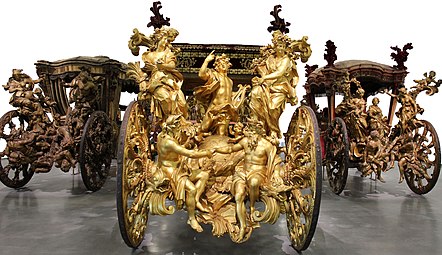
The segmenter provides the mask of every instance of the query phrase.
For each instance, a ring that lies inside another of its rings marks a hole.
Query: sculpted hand
[[[206,57],[205,62],[210,62],[214,60],[215,58],[214,50],[215,51],[214,49],[210,54]]]
[[[283,177],[281,177],[278,175],[273,175],[271,179],[271,182],[275,185],[282,185],[284,182],[282,178]]]
[[[264,81],[265,80],[259,77],[256,76],[252,78],[252,86],[257,86],[261,85]]]
[[[213,157],[213,153],[215,153],[215,149],[209,149],[211,150],[206,150],[207,156],[208,158],[212,158]]]
[[[298,102],[298,100],[296,96],[294,97],[289,97],[288,99],[289,103],[293,106],[297,104]]]
[[[160,69],[164,63],[163,60],[159,59],[161,60],[157,60],[155,63],[158,69]]]

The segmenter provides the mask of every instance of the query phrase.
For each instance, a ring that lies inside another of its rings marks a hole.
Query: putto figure
[[[170,115],[163,125],[163,129],[158,136],[158,167],[164,174],[169,181],[170,181],[175,199],[179,204],[186,203],[188,214],[189,215],[188,224],[194,229],[199,232],[204,231],[195,218],[195,208],[197,204],[200,205],[198,209],[203,210],[203,208],[195,198],[197,193],[201,193],[189,179],[189,174],[183,169],[184,159],[186,158],[193,158],[212,157],[212,152],[208,150],[197,151],[195,150],[189,150],[182,146],[183,142],[183,131],[180,122],[184,121],[180,115]],[[204,189],[204,185],[199,185],[199,189]],[[207,180],[207,176],[202,179]]]

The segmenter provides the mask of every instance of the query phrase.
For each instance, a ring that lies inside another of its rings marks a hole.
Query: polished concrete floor
[[[204,226],[204,233],[196,233],[186,223],[186,214],[180,212],[170,216],[150,216],[147,233],[140,249],[133,250],[125,245],[120,235],[117,219],[115,196],[116,184],[115,177],[109,179],[102,190],[92,193],[86,191],[79,174],[64,173],[54,168],[49,174],[36,174],[27,186],[19,190],[9,189],[0,183],[0,254],[40,255],[47,254],[65,255],[70,254],[163,254],[172,255],[233,254],[298,254],[290,247],[284,215],[275,225],[264,225],[259,229],[255,230],[248,242],[241,244],[232,243],[228,236],[218,238],[211,235],[211,226]],[[423,196],[413,194],[405,184],[397,184],[398,176],[395,171],[384,174],[387,183],[383,184],[366,178],[360,178],[355,170],[350,170],[347,186],[342,195],[338,196],[331,193],[326,182],[324,181],[320,216],[315,236],[309,248],[301,254],[402,254],[442,254],[442,184],[438,184],[430,194]]]

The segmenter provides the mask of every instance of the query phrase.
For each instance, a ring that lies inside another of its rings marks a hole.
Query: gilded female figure
[[[137,49],[138,45],[148,46],[149,50],[142,54],[142,59],[144,63],[144,67],[140,69],[139,64],[129,63],[129,76],[134,77],[139,83],[140,91],[138,97],[141,100],[152,98],[151,110],[154,116],[162,122],[171,114],[180,114],[187,119],[187,104],[181,88],[183,81],[183,76],[176,68],[177,60],[175,54],[180,50],[175,48],[171,44],[178,34],[177,30],[165,26],[158,29],[149,37],[147,37],[135,30],[129,44],[133,49]]]
[[[279,126],[279,119],[285,107],[286,103],[293,105],[297,104],[296,86],[299,80],[299,76],[296,68],[296,64],[295,60],[300,57],[294,51],[301,51],[301,58],[304,63],[311,54],[310,48],[306,41],[306,37],[298,41],[292,41],[288,36],[283,34],[279,31],[274,31],[272,41],[273,45],[262,48],[261,53],[261,58],[255,61],[254,66],[260,77],[253,78],[253,87],[251,93],[251,97],[250,106],[252,118],[264,121],[266,130],[270,130],[269,134],[275,142],[282,136]]]

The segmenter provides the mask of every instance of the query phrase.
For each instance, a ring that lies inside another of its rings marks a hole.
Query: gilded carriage
[[[7,112],[0,120],[0,138],[5,140],[6,146],[1,152],[1,156],[6,158],[0,163],[0,180],[7,186],[13,188],[20,188],[27,184],[35,173],[49,172],[54,165],[65,172],[75,168],[78,162],[83,181],[88,190],[97,191],[103,186],[109,173],[111,160],[116,155],[116,140],[118,136],[120,108],[119,101],[121,91],[123,87],[131,88],[132,81],[125,79],[125,65],[115,60],[102,56],[96,57],[77,57],[53,62],[45,61],[39,61],[35,64],[39,80],[34,80],[19,69],[14,69],[11,77],[3,88],[12,94],[10,102],[17,109]]]
[[[332,41],[327,41],[326,46],[326,53],[324,57],[327,61],[327,65],[321,68],[309,67],[307,81],[305,85],[306,90],[305,103],[314,108],[319,120],[321,128],[323,145],[323,162],[325,166],[330,186],[334,193],[340,194],[345,187],[349,168],[355,168],[360,171],[362,176],[372,176],[383,183],[382,173],[395,168],[395,161],[400,172],[399,184],[405,180],[411,190],[418,194],[424,194],[430,191],[435,185],[439,176],[440,168],[440,144],[436,131],[430,122],[418,119],[417,115],[422,114],[423,110],[416,101],[416,97],[424,90],[428,96],[437,92],[442,80],[437,80],[433,71],[424,74],[423,79],[413,81],[417,84],[406,89],[404,82],[408,73],[404,64],[407,59],[408,51],[413,48],[411,43],[406,44],[401,50],[398,46],[391,47],[394,51],[390,56],[398,63],[393,66],[362,60],[351,60],[335,62],[337,58],[335,53],[336,47]],[[380,94],[387,94],[391,97],[388,114],[384,115],[379,105],[379,98]],[[321,110],[314,100],[321,96],[327,96],[327,106]],[[342,96],[342,101],[337,105],[337,96]],[[392,125],[394,118],[397,118],[397,124]],[[367,104],[371,95],[371,106]],[[398,103],[400,104],[398,111],[395,110]]]
[[[278,121],[286,102],[297,103],[295,88],[297,81],[296,60],[306,61],[311,53],[306,36],[299,40],[292,40],[283,32],[289,32],[282,27],[273,33],[272,44],[264,47],[237,45],[197,45],[172,43],[178,34],[159,13],[160,5],[157,1],[151,9],[155,15],[151,20],[155,30],[149,37],[135,29],[129,43],[132,53],[138,56],[141,45],[148,48],[141,55],[142,62],[129,63],[127,75],[139,83],[138,99],[132,102],[126,109],[120,131],[117,174],[117,210],[121,235],[127,246],[137,248],[142,242],[150,215],[169,215],[179,210],[187,210],[189,226],[197,232],[203,231],[201,224],[212,224],[212,235],[219,236],[228,234],[233,242],[240,243],[248,240],[253,230],[263,223],[274,224],[282,213],[286,215],[289,236],[295,249],[301,251],[308,247],[313,236],[318,218],[321,190],[321,167],[319,131],[314,112],[307,106],[300,106],[293,115],[288,130],[283,136],[279,128]],[[252,70],[256,70],[259,75],[252,79]],[[280,8],[275,6],[274,15],[278,14]],[[283,72],[275,74],[280,65]],[[213,60],[214,68],[210,65]]]

